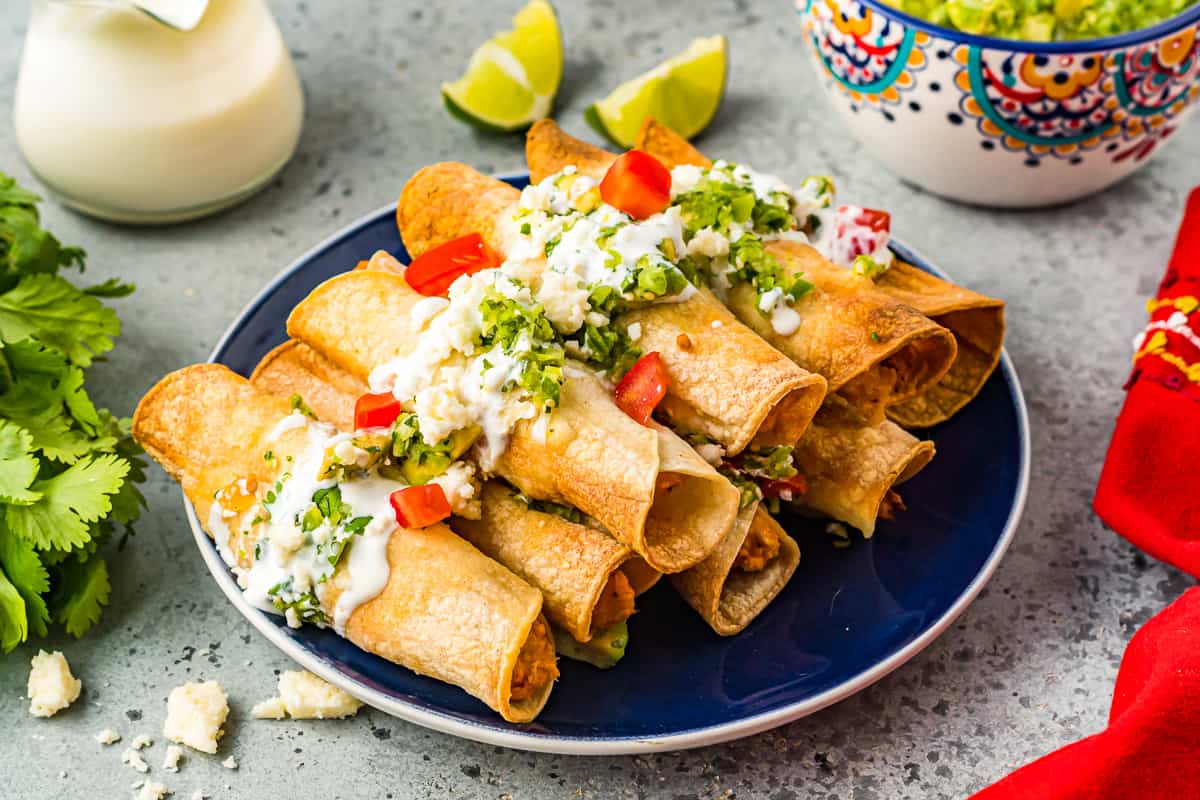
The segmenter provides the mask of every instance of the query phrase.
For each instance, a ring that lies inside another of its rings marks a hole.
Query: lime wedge
[[[483,44],[472,56],[465,74],[456,81],[442,85],[442,94],[447,109],[455,116],[473,125],[489,130],[507,132],[523,130],[537,120],[549,116],[562,77],[563,63],[561,36],[553,6],[545,0],[532,0],[513,18],[513,30],[502,32]]]
[[[584,112],[585,118],[594,129],[620,147],[633,148],[639,128],[647,117],[652,117],[686,138],[692,138],[705,128],[716,113],[722,101],[726,81],[727,45],[724,35],[694,40],[685,52],[667,60],[653,69],[617,87],[608,97],[589,106]]]

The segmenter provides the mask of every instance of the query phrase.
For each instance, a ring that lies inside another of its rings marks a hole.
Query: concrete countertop
[[[1095,198],[1062,209],[1001,213],[955,205],[907,187],[866,159],[830,111],[801,50],[798,22],[785,1],[559,2],[569,61],[559,115],[571,132],[584,134],[581,109],[616,83],[685,46],[691,37],[722,31],[730,36],[733,63],[727,103],[702,144],[710,152],[752,156],[756,167],[788,177],[825,171],[837,176],[842,197],[893,210],[897,231],[969,286],[1009,301],[1008,348],[1025,384],[1032,418],[1034,465],[1029,503],[1016,542],[989,587],[961,619],[928,650],[869,690],[807,719],[736,743],[688,752],[628,758],[578,758],[507,751],[433,733],[370,710],[345,722],[271,723],[248,720],[247,709],[274,691],[274,672],[292,665],[227,604],[196,555],[176,488],[156,467],[144,489],[150,506],[130,547],[112,560],[114,595],[100,625],[80,642],[59,636],[37,644],[64,650],[87,689],[75,707],[48,722],[28,715],[24,689],[34,644],[0,660],[0,798],[122,798],[139,777],[91,737],[105,727],[160,737],[168,690],[189,679],[218,678],[236,707],[221,749],[242,763],[233,773],[215,759],[192,753],[178,775],[163,774],[161,740],[147,754],[154,776],[184,798],[200,787],[216,798],[316,797],[323,798],[823,798],[836,799],[961,798],[1036,756],[1102,729],[1120,656],[1133,630],[1193,582],[1144,556],[1106,530],[1090,511],[1090,500],[1119,404],[1133,337],[1145,322],[1143,304],[1162,274],[1187,189],[1200,181],[1200,124],[1180,133],[1154,163],[1129,181]],[[441,107],[437,84],[458,74],[473,46],[506,24],[517,3],[315,2],[273,3],[307,89],[306,124],[298,155],[269,190],[230,212],[194,224],[158,229],[123,228],[90,221],[47,202],[45,223],[62,241],[87,247],[90,279],[121,276],[138,283],[138,293],[117,303],[125,329],[111,360],[94,368],[89,386],[96,399],[125,414],[158,376],[205,357],[233,317],[270,277],[314,243],[353,219],[394,199],[407,175],[428,162],[453,158],[496,172],[523,168],[520,139],[479,135],[451,120]],[[0,12],[0,168],[35,186],[17,151],[9,112],[28,7],[11,1]]]

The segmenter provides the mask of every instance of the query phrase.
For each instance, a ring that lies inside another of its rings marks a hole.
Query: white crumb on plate
[[[40,650],[32,659],[27,688],[30,701],[30,714],[40,717],[50,717],[71,705],[80,695],[82,683],[72,675],[69,665],[61,651],[48,652]]]
[[[238,769],[239,765],[236,759],[231,755],[222,762],[222,766],[227,769],[234,770]]]
[[[106,728],[95,735],[94,740],[103,745],[108,746],[121,741],[121,734],[112,728]]]
[[[209,754],[217,753],[218,740],[224,732],[222,728],[229,711],[227,698],[224,691],[216,681],[187,683],[172,690],[168,698],[167,716],[163,728],[163,735],[169,740]]]
[[[121,756],[122,762],[137,771],[144,774],[149,772],[149,766],[142,757],[139,752],[131,748],[124,750]]]
[[[134,750],[141,750],[150,747],[153,743],[153,739],[149,736],[144,734],[140,734],[131,741],[130,747]]]
[[[135,800],[162,800],[173,792],[162,784],[150,781],[142,785],[140,791]]]
[[[183,758],[184,752],[180,746],[172,744],[167,747],[164,759],[163,769],[169,772],[178,772],[181,759]]]
[[[279,695],[255,705],[252,711],[254,717],[262,719],[282,719],[288,716],[294,719],[319,719],[354,717],[363,704],[349,694],[307,671],[285,671],[280,676],[278,684]]]

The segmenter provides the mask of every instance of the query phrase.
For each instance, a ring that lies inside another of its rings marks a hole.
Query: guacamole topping
[[[1101,38],[1142,29],[1166,20],[1195,4],[1198,0],[884,0],[889,4],[907,13],[934,23],[972,34],[1036,42]]]

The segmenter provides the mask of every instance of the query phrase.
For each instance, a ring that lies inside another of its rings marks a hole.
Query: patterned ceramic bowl
[[[795,0],[818,74],[834,104],[865,148],[899,176],[934,193],[971,203],[1009,207],[1033,207],[1071,201],[1106,188],[1137,170],[1194,113],[1200,93],[1200,4],[1157,26],[1114,37],[1074,42],[1035,43],[971,36],[917,19],[874,0]]]

